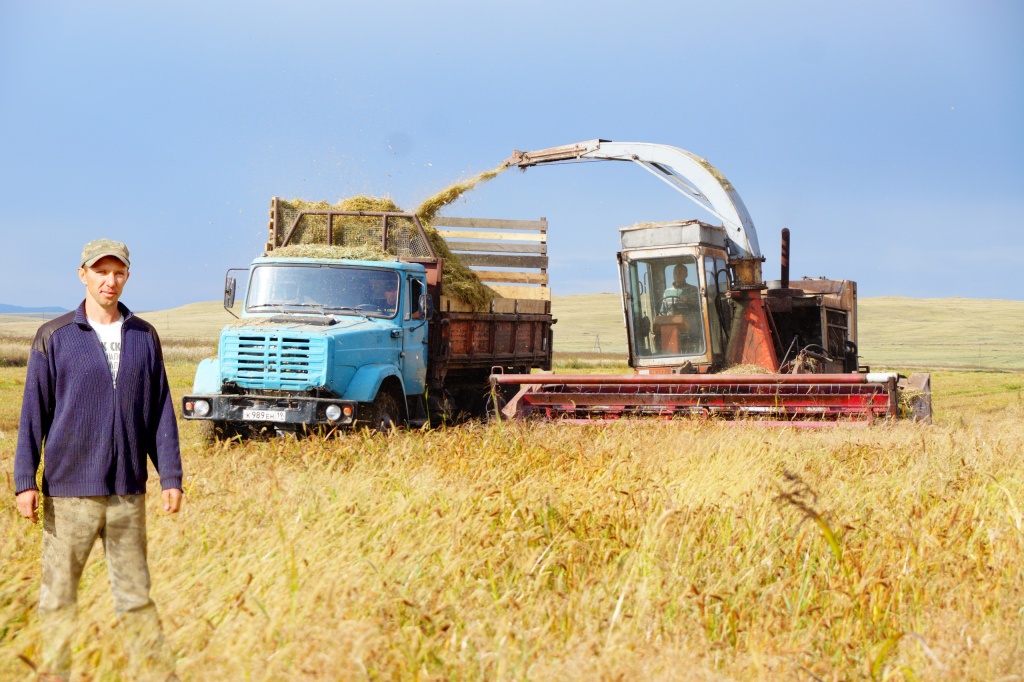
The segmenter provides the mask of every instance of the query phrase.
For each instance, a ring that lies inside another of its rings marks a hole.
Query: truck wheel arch
[[[392,365],[374,364],[360,367],[350,381],[342,397],[347,400],[351,400],[363,403],[371,403],[385,384],[394,394],[400,406],[404,406],[406,399],[404,383],[398,368]]]
[[[210,395],[221,393],[222,384],[221,375],[218,357],[202,359],[197,368],[192,389],[192,393]]]
[[[361,404],[357,426],[364,426],[373,430],[385,432],[395,428],[404,427],[408,422],[407,405],[401,390],[401,386],[396,377],[386,377],[372,402]]]

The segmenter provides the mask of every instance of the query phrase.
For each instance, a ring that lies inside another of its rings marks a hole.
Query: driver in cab
[[[371,280],[369,284],[368,303],[360,306],[360,308],[366,307],[372,312],[376,312],[390,317],[396,313],[398,294],[397,282],[394,277],[382,277]]]
[[[679,264],[673,268],[673,280],[672,285],[664,290],[660,308],[660,314],[665,315],[681,314],[699,309],[699,289],[686,281],[688,274],[687,265]]]

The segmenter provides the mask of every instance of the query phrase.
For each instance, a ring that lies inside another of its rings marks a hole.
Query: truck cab
[[[433,308],[427,289],[427,273],[423,264],[394,261],[369,261],[282,257],[259,257],[251,264],[240,319],[224,328],[219,339],[219,357],[202,361],[198,369],[192,393],[183,399],[183,417],[210,421],[219,429],[251,430],[296,431],[351,426],[360,423],[376,428],[426,419],[422,402],[426,387],[428,326]],[[232,293],[236,285],[230,276],[224,290]]]

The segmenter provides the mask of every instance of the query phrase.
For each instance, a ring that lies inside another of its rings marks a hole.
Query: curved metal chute
[[[755,227],[739,195],[723,174],[705,159],[680,148],[661,144],[632,142],[618,143],[605,140],[591,140],[585,142],[529,152],[516,151],[505,163],[523,168],[539,164],[570,160],[605,160],[634,162],[721,220],[733,252],[732,256],[738,258],[761,258]]]

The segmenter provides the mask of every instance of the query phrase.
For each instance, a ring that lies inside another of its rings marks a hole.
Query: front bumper
[[[296,425],[319,425],[331,427],[351,426],[357,418],[358,404],[352,401],[324,398],[254,396],[248,395],[218,395],[185,395],[182,399],[182,417],[191,420],[202,420],[267,425],[281,424]],[[327,413],[330,406],[337,406],[341,415],[336,419],[329,419]],[[203,400],[209,405],[209,410],[199,417]]]

